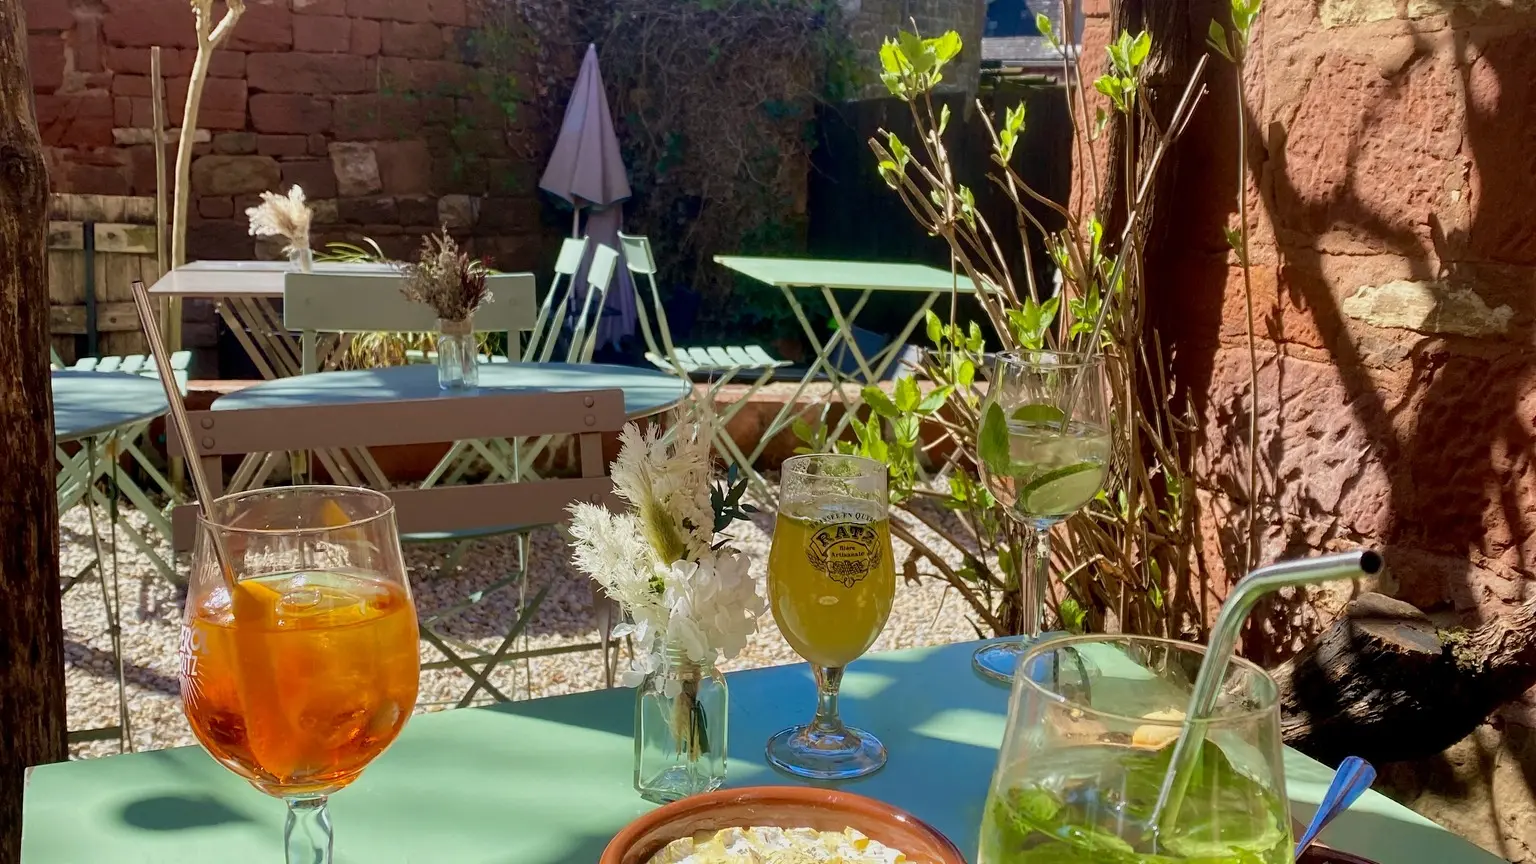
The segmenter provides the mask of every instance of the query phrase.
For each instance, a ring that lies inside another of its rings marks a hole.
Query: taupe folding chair
[[[317,356],[321,333],[426,332],[436,330],[436,313],[428,306],[407,300],[399,291],[404,278],[396,274],[373,272],[345,273],[287,273],[284,282],[284,326],[301,332],[302,369],[305,375],[319,371],[325,358]],[[478,332],[506,332],[509,357],[518,357],[519,334],[535,325],[533,274],[495,274],[488,279],[491,298],[475,312],[474,325]],[[510,450],[499,441],[457,441],[428,479],[431,486],[447,476],[450,483],[459,479],[478,457],[484,458],[498,474],[510,475],[514,467],[505,464]],[[317,451],[316,457],[339,482],[383,488],[389,484],[376,463],[364,450]],[[272,469],[271,461],[247,460],[230,484],[235,490],[259,486]]]
[[[622,390],[488,394],[475,397],[388,401],[329,406],[304,406],[189,413],[200,460],[215,495],[222,494],[222,456],[268,451],[295,451],[433,443],[474,438],[570,435],[578,441],[580,477],[474,485],[390,490],[401,535],[464,532],[525,534],[537,527],[564,525],[572,502],[610,503],[612,488],[602,450],[602,435],[619,431],[625,422]],[[449,617],[484,602],[490,594],[520,583],[526,587],[526,558],[518,569],[446,610],[420,620],[420,635],[446,657],[445,661],[423,664],[425,669],[456,667],[469,675],[472,685],[457,705],[468,705],[482,689],[496,700],[509,700],[488,678],[503,663],[529,657],[602,649],[606,681],[611,687],[617,654],[610,642],[612,604],[598,602],[600,642],[521,652],[510,651],[549,591],[548,585],[524,603],[496,650],[486,653],[444,635],[437,628]],[[174,544],[178,552],[191,549],[195,533],[195,505],[184,505],[173,512]],[[169,435],[174,455],[181,455],[178,438]]]

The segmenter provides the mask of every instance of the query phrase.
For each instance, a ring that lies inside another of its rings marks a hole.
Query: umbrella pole
[[[572,238],[580,238],[580,208],[573,208],[573,219]]]

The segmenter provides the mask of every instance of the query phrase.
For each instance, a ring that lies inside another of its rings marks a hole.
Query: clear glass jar
[[[693,663],[680,648],[669,648],[659,660],[658,670],[647,675],[637,689],[634,743],[634,785],[642,798],[659,804],[721,788],[726,778],[728,691],[723,674],[711,663]]]
[[[305,273],[313,272],[313,256],[306,237],[300,240],[295,240],[288,246],[286,250],[290,266],[295,271]]]
[[[444,319],[438,319],[437,354],[438,382],[442,390],[460,390],[473,389],[478,386],[478,346],[474,336],[471,319],[455,321]]]
[[[1013,684],[1007,725],[984,812],[979,843],[978,864],[1068,861],[1248,862],[1252,864],[1291,864],[1293,851],[1284,775],[1278,686],[1262,669],[1237,657],[1230,661],[1212,714],[1195,725],[1184,718],[1205,653],[1204,646],[1147,637],[1106,635],[1055,639],[1038,644],[1022,655]],[[1195,759],[1181,778],[1168,776],[1176,747],[1194,747]]]

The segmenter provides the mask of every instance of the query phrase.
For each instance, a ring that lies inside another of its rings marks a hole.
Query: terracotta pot
[[[823,831],[840,831],[850,827],[891,848],[901,851],[915,864],[966,864],[964,857],[945,836],[910,814],[870,798],[836,790],[783,786],[726,789],[682,799],[641,816],[616,835],[604,851],[599,864],[644,864],[671,842],[700,832],[712,832],[731,827],[805,827]]]

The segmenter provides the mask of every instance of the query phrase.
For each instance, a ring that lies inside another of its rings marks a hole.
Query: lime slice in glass
[[[1087,502],[1096,494],[1102,481],[1103,464],[1095,462],[1080,462],[1047,472],[1035,478],[1021,490],[1018,499],[1024,511],[1032,515],[1055,516],[1070,514]]]
[[[1019,422],[1038,424],[1059,424],[1065,417],[1064,412],[1054,405],[1046,403],[1033,403],[1019,406],[1012,411],[1012,419]]]

